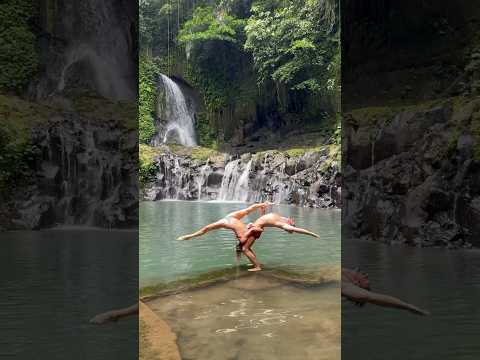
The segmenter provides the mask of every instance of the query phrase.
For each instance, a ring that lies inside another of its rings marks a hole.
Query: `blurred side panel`
[[[134,359],[138,352],[138,318],[134,312],[117,323],[110,322],[112,313],[96,317],[94,322],[105,322],[104,326],[93,325],[89,319],[113,309],[126,308],[138,302],[138,146],[137,115],[138,2],[129,0],[114,1],[6,0],[0,4],[0,212],[0,281],[2,292],[0,303],[1,333],[0,357],[22,359],[42,358],[99,359]]]
[[[344,269],[342,315],[342,359],[476,359],[480,353],[480,346],[476,338],[479,328],[477,304],[480,297],[480,258],[478,253],[480,228],[480,139],[478,130],[480,125],[480,44],[479,40],[480,8],[470,1],[357,1],[343,0],[342,5],[342,152],[344,183],[342,217],[342,262]]]

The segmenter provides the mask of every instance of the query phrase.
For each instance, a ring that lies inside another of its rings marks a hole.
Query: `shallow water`
[[[227,213],[247,206],[240,203],[204,202],[144,202],[140,206],[140,284],[145,285],[187,278],[194,278],[200,274],[234,267],[234,272],[228,272],[230,280],[216,283],[210,286],[158,298],[147,303],[161,317],[167,321],[177,335],[182,359],[208,360],[289,359],[340,359],[340,305],[339,282],[340,250],[340,212],[283,206],[275,206],[272,211],[294,218],[298,226],[306,228],[320,234],[321,239],[289,233],[276,229],[267,229],[255,244],[254,249],[265,270],[259,273],[247,273],[245,264],[249,261],[242,259],[242,265],[235,268],[235,251],[236,239],[231,231],[216,231],[190,241],[175,241],[178,236],[195,231],[205,225],[224,217]],[[292,277],[302,281],[311,277],[322,280],[312,285],[293,281]],[[245,221],[253,221],[258,214],[254,214]]]
[[[45,231],[0,233],[0,270],[0,319],[9,326],[0,326],[0,358],[31,359],[134,359],[137,355],[138,333],[138,318],[134,317],[100,327],[89,324],[89,319],[96,314],[113,308],[129,306],[138,299],[138,287],[137,232],[71,229]]]
[[[236,240],[232,231],[218,230],[188,241],[175,241],[178,236],[193,232],[210,223],[224,217],[229,212],[245,208],[246,204],[227,202],[205,202],[160,201],[156,202],[141,202],[140,207],[140,286],[175,280],[217,269],[221,269],[235,265],[235,250]],[[322,239],[296,234],[291,234],[278,229],[267,229],[254,246],[257,256],[262,264],[267,268],[284,267],[288,266],[302,269],[310,267],[316,268],[320,265],[328,265],[339,264],[341,255],[340,250],[340,211],[302,208],[290,206],[274,206],[272,210],[286,216],[290,216],[295,219],[297,226],[309,229],[319,234]],[[245,222],[252,221],[258,216],[258,211],[248,217]],[[246,259],[242,256],[242,263],[248,263]]]
[[[476,250],[467,251],[426,248],[422,249],[397,246],[387,246],[373,242],[348,240],[342,242],[343,252],[342,264],[352,268],[358,266],[369,274],[373,290],[390,294],[430,311],[431,315],[427,317],[419,317],[407,312],[367,305],[363,308],[359,308],[347,302],[342,302],[342,359],[403,360],[431,359],[440,360],[479,360],[480,348],[479,334],[480,330],[480,251]]]
[[[338,283],[311,287],[290,284],[258,274],[249,274],[248,276],[205,288],[160,298],[147,303],[153,310],[169,323],[173,331],[177,333],[182,360],[226,360],[230,359],[243,360],[253,359],[272,360],[292,359],[331,360],[340,359],[340,307]]]

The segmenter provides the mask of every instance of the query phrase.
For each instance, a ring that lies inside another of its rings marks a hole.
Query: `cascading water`
[[[84,225],[105,227],[130,225],[136,222],[135,210],[137,191],[136,182],[137,174],[133,163],[127,163],[125,157],[127,153],[132,156],[137,151],[136,142],[136,135],[133,131],[125,136],[122,129],[94,121],[90,121],[74,116],[69,116],[45,129],[34,132],[33,137],[41,150],[36,165],[36,183],[24,199],[20,197],[18,203],[19,223],[26,228],[34,228],[58,225]],[[133,141],[127,140],[134,137]]]
[[[241,160],[236,160],[228,163],[225,168],[225,173],[222,182],[219,196],[219,200],[226,201],[246,201],[250,198],[249,177],[252,166],[252,159],[244,166]]]
[[[116,100],[127,100],[132,98],[132,93],[126,79],[118,74],[118,72],[112,64],[106,61],[108,57],[101,56],[91,45],[85,44],[80,44],[71,47],[65,54],[65,63],[62,69],[56,91],[63,92],[65,88],[67,75],[73,65],[83,62],[87,64],[92,71],[90,72],[93,79],[93,86],[98,93],[104,97]]]
[[[174,156],[164,155],[159,160],[159,172],[156,181],[159,186],[152,190],[152,194],[147,193],[147,197],[151,200],[167,199],[174,200],[194,200],[195,198],[192,193],[193,192],[191,188],[195,182],[191,170],[188,165],[183,162],[183,159]]]
[[[203,187],[206,183],[209,175],[211,174],[212,170],[208,163],[208,162],[201,168],[200,173],[197,179],[198,193],[198,200],[202,200],[202,193]]]
[[[119,174],[121,163],[121,156],[112,152],[99,149],[95,141],[93,131],[85,131],[82,138],[78,139],[78,144],[76,143],[77,139],[73,138],[65,129],[61,129],[56,135],[59,141],[58,145],[61,149],[61,164],[62,176],[64,185],[60,194],[60,200],[56,212],[56,217],[64,224],[73,224],[96,225],[99,216],[104,217],[106,223],[113,223],[111,204],[118,200]],[[88,149],[88,153],[84,153],[78,147],[83,146]],[[85,168],[85,164],[90,164],[91,168]],[[83,171],[80,177],[78,171]]]
[[[212,161],[193,160],[188,156],[181,156],[171,153],[164,153],[157,159],[156,164],[158,170],[156,178],[146,185],[144,189],[144,198],[148,200],[174,199],[183,200],[204,200],[255,202],[270,201],[278,204],[283,203],[317,207],[331,207],[336,205],[335,186],[332,180],[336,169],[332,168],[327,171],[321,169],[326,157],[319,154],[311,154],[293,159],[280,153],[275,153],[262,156],[252,156],[234,160],[229,159]]]
[[[62,93],[64,89],[69,87],[71,82],[76,87],[90,89],[104,97],[114,100],[136,100],[137,76],[137,70],[135,50],[136,35],[132,30],[136,20],[137,12],[135,3],[123,1],[109,0],[100,1],[92,0],[61,2],[54,6],[53,13],[44,9],[40,14],[44,17],[42,24],[46,27],[41,30],[50,35],[47,39],[61,39],[61,41],[45,41],[39,50],[41,54],[40,58],[45,71],[42,75],[38,84],[31,89],[36,97],[41,98]]]
[[[177,141],[182,145],[192,147],[197,145],[195,137],[194,122],[194,115],[191,109],[187,105],[186,99],[179,85],[165,75],[161,74],[160,76],[162,81],[165,94],[165,115],[167,122],[167,124],[161,139],[158,138],[153,142],[157,144],[162,143],[167,143],[171,141]]]

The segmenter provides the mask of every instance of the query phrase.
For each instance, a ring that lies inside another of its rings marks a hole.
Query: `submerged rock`
[[[145,301],[160,297],[184,292],[196,289],[208,287],[226,283],[231,287],[239,289],[258,290],[264,290],[287,284],[301,286],[322,286],[327,284],[338,283],[340,280],[340,266],[331,265],[333,266],[320,266],[314,269],[310,268],[306,269],[294,268],[271,268],[267,267],[263,270],[259,272],[253,273],[248,272],[246,266],[225,268],[221,270],[215,270],[191,277],[169,282],[143,287],[140,290],[140,297]]]

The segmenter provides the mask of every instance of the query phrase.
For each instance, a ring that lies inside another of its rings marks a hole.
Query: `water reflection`
[[[40,357],[50,359],[106,359],[135,358],[137,354],[138,334],[138,320],[134,318],[100,328],[89,324],[88,319],[98,313],[117,307],[123,307],[135,302],[138,297],[138,270],[137,231],[64,230],[1,233],[2,249],[0,253],[0,284],[2,295],[0,299],[0,317],[4,325],[0,326],[0,356],[11,356],[17,359],[36,359]]]
[[[342,359],[369,358],[367,359],[437,359],[453,359],[469,360],[478,359],[480,348],[478,333],[480,329],[480,313],[478,306],[480,299],[480,251],[454,251],[443,249],[422,249],[397,246],[387,246],[377,243],[354,240],[345,240],[342,244],[342,265],[349,267],[358,266],[369,274],[373,290],[393,295],[430,311],[432,316],[421,317],[390,309],[380,308],[370,305],[360,309],[347,302],[342,304]]]

